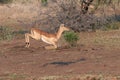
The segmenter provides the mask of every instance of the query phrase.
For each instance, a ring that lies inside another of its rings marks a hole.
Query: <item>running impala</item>
[[[45,49],[55,49],[59,46],[57,46],[57,42],[61,36],[64,31],[68,31],[71,30],[63,25],[65,24],[61,24],[59,29],[57,33],[54,34],[48,33],[36,28],[32,28],[31,31],[31,33],[26,33],[25,36],[26,46],[25,47],[29,48],[30,44],[29,40],[30,41],[29,39],[30,37],[36,40],[41,40],[46,43],[52,45],[50,46],[46,46]]]

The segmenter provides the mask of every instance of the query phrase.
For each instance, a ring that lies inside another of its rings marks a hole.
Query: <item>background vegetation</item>
[[[12,40],[14,36],[12,29],[13,28],[11,28],[4,26],[5,27],[1,26],[0,27],[0,41],[3,40]]]
[[[4,4],[9,3],[10,3],[14,0],[0,0],[0,3]]]
[[[65,24],[76,32],[87,31],[95,31],[98,29],[105,30],[110,30],[115,29],[113,30],[119,29],[120,23],[120,17],[119,13],[117,13],[120,6],[120,0],[94,0],[94,3],[93,1],[92,6],[95,8],[90,8],[89,6],[89,10],[87,14],[82,14],[81,11],[81,0],[50,0],[52,1],[46,0],[36,0],[39,1],[35,3],[33,7],[30,6],[34,4],[32,2],[36,2],[32,0],[0,0],[0,2],[1,4],[15,2],[21,2],[23,6],[18,5],[18,3],[13,5],[9,4],[8,4],[3,7],[7,7],[6,10],[0,12],[4,15],[5,13],[6,15],[4,17],[12,21],[8,21],[4,19],[1,20],[5,20],[5,26],[7,23],[14,22],[19,23],[19,25],[28,29],[34,26],[37,27],[41,28],[41,29],[46,31],[49,32],[53,32],[53,33],[57,31],[61,23]],[[17,30],[20,31],[14,34],[16,34],[20,33],[21,34],[19,35],[24,34],[25,30],[21,31],[22,30]],[[15,12],[11,13],[10,11],[12,11],[12,10],[17,12],[14,16],[10,16]],[[111,15],[108,15],[109,13],[108,9],[113,10]],[[22,3],[28,3],[31,2],[30,5],[28,4],[26,5]],[[15,7],[19,9],[20,12],[18,12],[17,11],[15,8]],[[30,16],[26,16],[25,18],[25,15],[30,15],[30,12],[32,15]],[[11,14],[8,17],[7,15],[6,17],[7,13]],[[18,17],[18,18],[15,16],[22,16],[24,17]],[[46,27],[42,27],[38,25],[41,25]],[[54,6],[52,8],[52,5],[56,5]],[[26,18],[29,18],[27,21]],[[36,7],[36,5],[38,5],[37,8]],[[36,13],[34,13],[35,11],[36,10]],[[20,7],[20,8],[17,7],[21,6]],[[34,15],[36,16],[31,16]],[[9,11],[7,10],[11,10]],[[33,12],[34,14],[32,14]],[[0,16],[2,17],[2,15]],[[49,24],[49,28],[48,26]],[[47,5],[49,6],[46,6]],[[45,6],[47,7],[44,7]],[[24,13],[25,12],[27,13]],[[25,14],[22,14],[23,13]],[[8,25],[9,27],[9,24]],[[46,26],[47,25],[47,28]]]

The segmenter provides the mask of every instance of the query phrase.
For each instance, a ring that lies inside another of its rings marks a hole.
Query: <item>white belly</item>
[[[41,38],[43,42],[50,44],[52,44],[50,40],[51,39],[47,39],[43,37]]]

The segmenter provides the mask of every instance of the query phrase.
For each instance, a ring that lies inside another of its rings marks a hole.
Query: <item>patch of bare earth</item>
[[[108,76],[109,75],[116,76],[120,76],[120,48],[118,47],[105,47],[107,46],[102,43],[101,44],[103,45],[98,44],[97,45],[95,41],[95,44],[90,41],[92,38],[96,40],[96,39],[100,40],[98,39],[98,35],[95,34],[97,33],[81,33],[81,39],[84,39],[84,41],[80,43],[80,45],[76,47],[70,48],[65,48],[67,47],[61,48],[56,49],[58,50],[46,50],[42,47],[48,45],[40,41],[36,41],[31,39],[31,46],[30,48],[26,48],[24,47],[25,43],[23,39],[19,40],[14,40],[9,42],[5,41],[0,43],[0,79],[5,80],[15,79],[18,80],[33,80],[35,77],[35,80],[41,80],[41,78],[44,78],[50,76],[59,76],[58,80],[66,80],[66,76],[67,78],[67,80],[80,80],[81,77],[79,76],[76,77],[76,75],[86,74],[95,75],[104,75]],[[110,31],[109,33],[104,34],[110,37],[111,36],[113,36]],[[83,42],[87,39],[89,40],[88,45]],[[118,80],[113,78],[106,80]],[[117,30],[116,33],[114,31],[114,37],[116,34],[117,36]],[[86,38],[83,36],[89,36],[89,38],[86,37]],[[85,79],[88,80],[95,80],[93,79]],[[97,38],[96,37],[93,36],[97,36]]]

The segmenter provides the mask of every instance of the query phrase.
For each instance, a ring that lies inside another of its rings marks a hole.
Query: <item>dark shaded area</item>
[[[86,59],[85,58],[81,58],[81,59],[74,61],[62,62],[64,61],[57,61],[49,63],[44,64],[43,67],[45,67],[49,65],[54,65],[63,66],[67,66],[71,64],[78,63],[79,62],[86,61]]]

